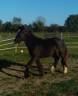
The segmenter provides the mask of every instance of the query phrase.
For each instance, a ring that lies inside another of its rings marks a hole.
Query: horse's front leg
[[[56,69],[57,63],[58,65],[59,57],[57,56],[54,57],[54,62],[51,68],[51,72],[54,73]]]
[[[39,73],[40,71],[40,76],[43,76],[43,66],[38,58],[36,61],[36,63],[38,67]]]
[[[33,62],[34,60],[34,58],[31,58],[25,66],[24,76],[25,78],[29,77],[29,68]]]

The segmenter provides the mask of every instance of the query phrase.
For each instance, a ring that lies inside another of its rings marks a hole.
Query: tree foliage
[[[45,22],[45,18],[40,16],[40,17],[37,18],[35,22],[33,22],[32,27],[36,32],[44,31]]]
[[[60,26],[56,24],[51,24],[50,27],[51,32],[58,32],[59,30],[59,28]]]
[[[51,32],[66,32],[64,31],[73,32],[78,32],[78,15],[70,15],[66,20],[64,26],[63,26],[56,24],[50,24],[49,26],[45,24],[45,20],[46,21],[44,17],[39,16],[34,22],[31,23],[33,24],[27,24],[29,25],[25,24],[23,24],[27,26],[25,27],[28,27],[31,31],[36,32],[46,32],[44,31]],[[18,29],[22,24],[22,19],[18,17],[15,17],[11,20],[13,21],[7,21],[3,23],[2,19],[1,21],[0,19],[0,32],[16,32]]]
[[[22,23],[22,22],[21,18],[17,17],[14,17],[12,21],[12,24],[16,24],[21,25]]]
[[[65,24],[65,26],[67,30],[68,31],[73,32],[77,32],[78,30],[78,15],[70,15],[66,20],[64,26]]]

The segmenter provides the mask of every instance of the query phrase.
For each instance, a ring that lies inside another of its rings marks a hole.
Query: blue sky
[[[67,17],[72,14],[78,14],[78,0],[0,0],[0,19],[1,19],[5,22],[10,20],[11,21],[14,16],[17,17],[23,18],[22,19],[23,23],[29,24],[30,23],[31,23],[36,20],[37,17],[40,16],[44,17],[46,20],[46,24],[58,24],[63,25]]]

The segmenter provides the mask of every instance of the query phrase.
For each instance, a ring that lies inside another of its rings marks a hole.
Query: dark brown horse
[[[25,71],[24,74],[25,78],[29,76],[29,68],[31,64],[35,61],[38,67],[40,74],[41,75],[43,75],[43,67],[40,61],[40,58],[49,57],[53,57],[54,59],[54,63],[51,68],[51,71],[54,71],[58,62],[59,59],[61,59],[61,61],[63,68],[64,73],[67,73],[67,49],[65,44],[64,41],[59,38],[55,37],[53,38],[49,38],[45,39],[39,38],[33,35],[31,31],[26,27],[25,26],[21,26],[18,30],[17,34],[15,38],[15,41],[14,42],[18,44],[19,43],[22,41],[24,41],[28,49],[30,55],[30,59],[28,63],[27,63],[25,67]]]

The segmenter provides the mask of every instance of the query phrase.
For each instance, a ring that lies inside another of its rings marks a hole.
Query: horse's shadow
[[[9,60],[4,59],[0,59],[0,72],[1,72],[9,76],[23,79],[24,77],[24,72],[25,64],[21,63],[14,62]],[[31,66],[30,70],[30,74],[31,73],[36,76],[39,76],[38,70],[37,66]],[[16,72],[13,74],[12,71]],[[20,76],[20,72],[22,75],[23,76]],[[47,70],[46,68],[45,70]],[[9,70],[11,71],[8,71]],[[18,73],[18,74],[17,75],[17,73]]]
[[[21,77],[15,74],[12,74],[12,71],[21,72],[25,72],[22,70],[17,68],[17,67],[21,67],[23,70],[24,64],[17,63],[9,60],[4,59],[0,59],[0,72],[1,72],[7,75],[18,78],[24,78],[22,77]],[[16,69],[15,67],[16,65]],[[10,70],[10,71],[9,72],[9,70]]]

